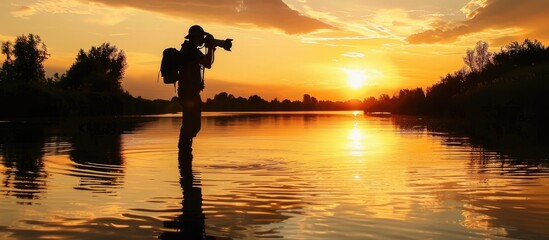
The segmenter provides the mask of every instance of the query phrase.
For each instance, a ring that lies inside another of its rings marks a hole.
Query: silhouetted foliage
[[[257,95],[253,95],[248,98],[236,97],[234,95],[223,92],[215,95],[213,99],[207,99],[203,107],[204,111],[315,111],[338,110],[359,110],[363,109],[363,102],[359,100],[351,100],[343,102],[339,101],[335,102],[331,101],[320,101],[308,94],[303,95],[303,101],[292,101],[288,99],[285,99],[281,102],[276,98],[270,101],[265,100]]]
[[[545,97],[549,89],[549,49],[536,40],[526,39],[523,43],[513,42],[505,46],[500,52],[492,54],[487,51],[488,45],[484,42],[479,42],[474,50],[468,49],[464,62],[471,71],[467,71],[463,68],[453,73],[449,73],[427,89],[424,96],[418,87],[415,91],[404,89],[390,99],[388,95],[381,95],[379,99],[371,98],[365,100],[365,111],[370,112],[387,112],[409,114],[423,114],[446,115],[477,118],[495,119],[499,121],[515,121],[529,122],[533,126],[541,126],[548,118],[549,101]]]
[[[548,48],[544,46],[540,41],[527,39],[522,43],[520,43],[515,41],[510,43],[503,48],[502,51],[494,56],[494,65],[501,66],[513,66],[515,67],[529,65],[534,65],[537,63],[545,62],[549,61],[549,52]]]
[[[453,73],[449,73],[438,82],[433,85],[427,89],[426,101],[427,107],[426,111],[433,113],[447,113],[451,111],[450,107],[453,96],[463,93],[466,89],[465,90],[465,85],[467,74],[463,68]]]
[[[466,54],[464,58],[464,62],[469,69],[473,72],[482,72],[488,64],[489,65],[492,61],[493,53],[489,52],[488,49],[489,48],[488,43],[483,41],[478,41],[474,49],[467,49]]]
[[[0,71],[0,82],[17,83],[27,83],[34,82],[41,83],[45,81],[45,71],[42,63],[49,57],[46,46],[38,35],[30,34],[26,36],[22,35],[17,37],[14,44],[8,41],[2,43],[1,51],[6,57],[6,61],[4,62]]]
[[[418,88],[414,89],[406,89],[400,90],[399,94],[397,98],[396,103],[395,110],[404,113],[423,113],[424,109],[423,109],[426,99],[425,93],[422,88]]]
[[[92,47],[87,53],[81,49],[77,55],[76,61],[67,72],[63,78],[60,78],[59,85],[66,89],[74,89],[97,92],[122,92],[121,81],[123,77],[125,69],[127,65],[126,60],[126,56],[122,50],[118,50],[116,46],[112,46],[108,43],[104,43],[98,47]]]
[[[66,73],[61,75],[57,73],[52,77],[46,79],[42,63],[49,56],[45,45],[37,35],[30,34],[26,36],[23,35],[17,38],[14,45],[8,41],[2,43],[2,52],[6,57],[6,61],[1,65],[0,74],[0,117],[68,116],[75,115],[110,115],[133,114],[156,114],[181,111],[178,101],[154,100],[147,100],[140,97],[135,98],[128,93],[123,91],[121,84],[126,66],[126,58],[124,52],[106,42],[98,47],[93,47],[87,52],[81,50],[76,57],[76,61]]]

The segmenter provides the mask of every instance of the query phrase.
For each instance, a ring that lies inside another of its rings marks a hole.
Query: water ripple
[[[208,113],[203,123],[203,129],[193,146],[193,170],[185,169],[178,161],[177,139],[180,125],[179,116],[150,117],[147,121],[126,119],[124,123],[115,123],[105,120],[88,120],[84,123],[8,126],[13,122],[2,123],[0,142],[0,239],[42,239],[55,238],[78,239],[149,239],[182,233],[200,233],[201,228],[209,238],[232,239],[535,239],[548,235],[549,167],[547,152],[543,147],[511,144],[499,149],[496,140],[483,141],[442,124],[435,124],[425,119],[398,117],[373,117],[350,113],[264,114],[222,114]],[[91,129],[109,129],[95,134]]]

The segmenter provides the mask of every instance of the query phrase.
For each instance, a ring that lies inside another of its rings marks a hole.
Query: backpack
[[[163,51],[163,55],[160,68],[160,73],[162,77],[165,84],[175,84],[179,78],[179,74],[182,62],[180,51],[174,48],[168,48]]]

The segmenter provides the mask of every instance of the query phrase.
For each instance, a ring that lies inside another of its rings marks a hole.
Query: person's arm
[[[214,53],[216,49],[215,46],[207,46],[207,53],[200,59],[199,60],[199,64],[200,64],[205,68],[206,68],[210,69],[214,61]]]

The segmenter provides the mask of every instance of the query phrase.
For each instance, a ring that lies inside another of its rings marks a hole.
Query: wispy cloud
[[[549,25],[547,18],[549,14],[549,5],[547,0],[525,0],[521,1],[511,0],[472,0],[461,9],[466,15],[467,19],[463,21],[443,22],[439,22],[432,24],[431,29],[425,30],[415,34],[410,35],[407,39],[410,43],[424,43],[451,42],[455,41],[461,37],[490,31],[492,33],[502,29],[507,33],[516,36],[524,36],[530,34],[539,38],[549,38],[549,33],[547,29]],[[486,33],[482,35],[488,36]]]
[[[34,3],[26,5],[16,5],[16,10],[13,11],[12,14],[17,17],[27,17],[35,14],[40,12],[44,12],[58,14],[67,13],[85,15],[93,14],[99,6],[95,5],[74,0],[61,0],[57,1],[47,0],[39,0]]]
[[[301,34],[313,32],[322,29],[333,29],[332,26],[313,18],[305,16],[296,11],[291,9],[281,0],[203,0],[199,1],[193,0],[165,0],[161,1],[139,0],[88,0],[91,2],[99,3],[118,8],[133,8],[162,14],[178,18],[186,19],[194,21],[198,23],[211,22],[235,26],[277,29],[289,34]]]
[[[17,5],[16,10],[12,11],[12,15],[16,17],[26,17],[28,16],[33,15],[37,12],[36,11],[34,8],[27,6],[18,6]]]
[[[301,39],[302,42],[309,43],[313,43],[333,41],[349,41],[364,40],[377,39],[380,37],[357,36],[359,35],[351,36],[340,36],[335,35],[331,36],[317,36],[305,37]]]
[[[338,30],[323,32],[318,32],[307,35],[302,41],[307,42],[352,40],[375,39],[385,39],[393,41],[397,41],[405,43],[406,38],[410,35],[428,27],[442,19],[455,18],[454,16],[450,16],[460,11],[456,10],[451,12],[440,10],[427,10],[404,8],[393,6],[380,5],[374,6],[368,5],[368,8],[364,8],[364,2],[356,1],[351,4],[347,0],[345,3],[337,4],[326,1],[322,4],[315,2],[301,1],[293,0],[289,6],[305,15],[322,21],[338,28]]]
[[[93,23],[103,25],[115,25],[125,20],[127,16],[131,14],[131,9],[115,9],[105,6],[107,5],[91,2],[86,2],[75,0],[39,0],[34,3],[26,5],[15,5],[15,10],[11,12],[14,17],[18,17],[27,18],[39,13],[62,14],[74,14],[88,16],[84,18],[85,22]]]
[[[353,58],[361,58],[365,57],[365,54],[364,53],[356,52],[347,52],[342,54],[341,55],[341,56]]]

